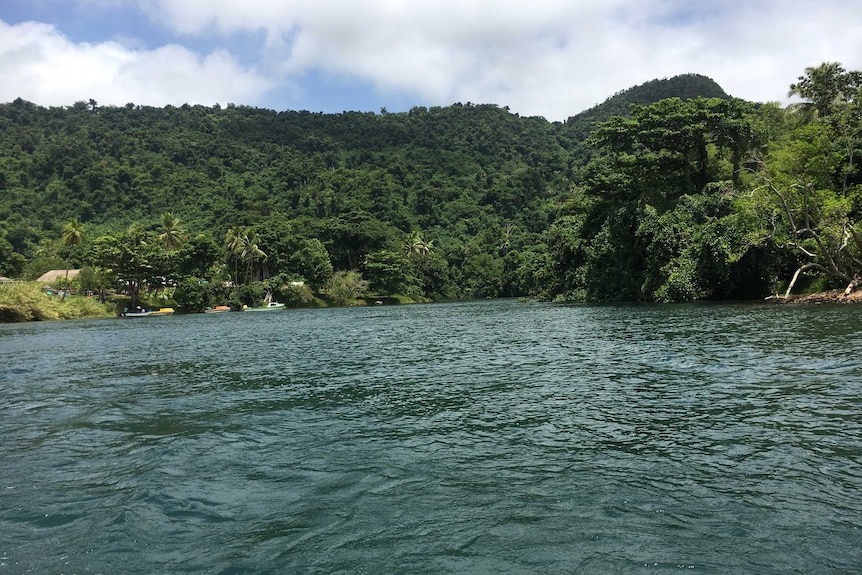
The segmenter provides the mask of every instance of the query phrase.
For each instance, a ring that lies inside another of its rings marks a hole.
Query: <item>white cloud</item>
[[[446,104],[458,100],[516,105],[524,113],[564,116],[561,110],[571,111],[593,93],[607,96],[607,91],[590,72],[590,85],[578,74],[594,55],[594,31],[608,28],[607,15],[627,5],[630,0],[609,0],[600,5],[559,0],[529,3],[485,0],[439,0],[435,2],[408,2],[397,0],[333,1],[291,0],[280,2],[250,0],[241,4],[228,0],[142,0],[162,21],[181,34],[234,33],[265,29],[271,46],[284,46],[281,70],[290,77],[312,69],[369,82],[382,92],[404,92],[415,95],[418,103]]]
[[[142,102],[151,95],[171,101],[258,103],[274,84],[294,85],[310,72],[351,80],[420,105],[444,105],[457,101],[508,105],[515,112],[558,120],[588,108],[616,92],[651,79],[692,72],[712,77],[732,95],[759,101],[784,100],[788,85],[808,67],[828,60],[841,62],[849,69],[862,69],[862,13],[844,0],[819,0],[815,9],[808,0],[609,0],[603,2],[568,0],[242,0],[76,0],[87,7],[137,5],[142,13],[171,33],[176,44],[147,52],[109,42],[96,45],[72,44],[52,29],[18,25],[12,31],[31,40],[15,42],[5,29],[0,37],[0,68],[14,69],[19,85],[54,99],[35,98],[39,103],[68,102],[71,89],[58,87],[55,74],[84,97],[92,97],[95,80],[106,98]],[[202,58],[180,44],[235,45],[237,38],[253,38],[251,51],[241,55],[217,50]],[[235,58],[259,58],[258,72],[242,68]],[[123,31],[112,31],[105,38],[123,37]],[[69,71],[93,69],[87,77]],[[62,70],[49,62],[65,60]],[[0,87],[0,101],[10,91]]]
[[[19,97],[43,105],[70,105],[76,101],[93,98],[100,102],[120,105],[129,102],[152,105],[229,102],[244,103],[254,99],[271,87],[271,82],[255,72],[243,69],[230,54],[219,50],[202,57],[181,46],[169,45],[151,51],[130,49],[116,42],[74,44],[50,25],[28,22],[12,26],[0,20],[0,101],[10,101]]]
[[[816,9],[801,0],[706,1],[694,3],[687,0],[608,0],[601,2],[576,2],[569,0],[538,0],[530,2],[495,0],[438,0],[434,2],[405,0],[283,0],[142,0],[179,34],[233,33],[252,30],[267,31],[270,46],[287,46],[281,69],[290,76],[313,68],[370,82],[381,91],[404,91],[430,103],[445,104],[458,100],[510,105],[515,111],[561,119],[598,102],[617,91],[651,79],[692,72],[711,76],[733,95],[756,100],[782,100],[789,84],[808,66],[827,60],[841,60],[848,68],[862,64],[862,14],[843,0],[819,0]]]

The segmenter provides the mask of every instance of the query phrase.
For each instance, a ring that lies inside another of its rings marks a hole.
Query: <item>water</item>
[[[773,573],[862,573],[862,308],[850,306],[687,305],[683,306],[565,306],[494,301],[454,304],[0,325],[0,574],[25,573]]]

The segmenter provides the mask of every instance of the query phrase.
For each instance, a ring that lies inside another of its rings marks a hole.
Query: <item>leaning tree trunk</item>
[[[69,289],[69,271],[70,263],[71,262],[67,261],[67,265],[65,273],[65,288],[62,296],[60,301],[64,301],[67,293],[68,293]]]
[[[817,269],[834,278],[850,282],[844,293],[849,295],[861,282],[858,278],[851,278],[845,274],[833,269],[830,269],[818,263],[809,263],[802,266],[795,272],[791,281],[785,293],[784,298],[789,298],[791,292],[801,273],[810,269]]]

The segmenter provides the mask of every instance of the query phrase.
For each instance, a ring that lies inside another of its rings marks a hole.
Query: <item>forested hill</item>
[[[608,98],[603,102],[567,119],[566,124],[575,141],[584,141],[595,123],[606,120],[613,116],[628,115],[632,104],[646,105],[668,98],[679,98],[685,100],[699,97],[728,99],[731,97],[712,79],[702,75],[690,73],[663,79],[655,79],[619,92]]]
[[[170,210],[192,230],[209,230],[222,238],[229,227],[255,225],[275,216],[297,222],[305,233],[320,237],[331,249],[336,267],[351,264],[332,232],[344,219],[372,221],[390,235],[425,229],[441,244],[460,244],[482,241],[478,236],[509,227],[530,235],[546,229],[552,214],[554,196],[563,193],[575,167],[569,165],[553,124],[539,118],[521,118],[493,105],[456,105],[431,109],[417,108],[403,114],[277,112],[246,107],[95,107],[81,103],[69,108],[41,108],[22,101],[0,106],[0,188],[3,192],[0,213],[8,238],[16,250],[31,258],[40,239],[58,237],[61,224],[75,217],[99,233],[124,228],[133,223],[154,227],[159,215]]]
[[[708,77],[688,75],[648,83],[618,94],[563,123],[516,115],[496,105],[455,104],[447,107],[416,107],[407,112],[321,114],[304,111],[279,112],[242,106],[102,106],[93,101],[46,109],[20,99],[0,106],[0,276],[27,277],[61,257],[73,264],[114,269],[105,245],[120,249],[123,242],[151,246],[157,234],[172,254],[185,236],[197,262],[177,266],[201,279],[213,279],[230,265],[235,281],[276,277],[315,278],[319,288],[331,271],[357,269],[377,293],[420,292],[429,297],[584,294],[593,299],[690,299],[696,297],[736,297],[735,284],[726,278],[724,289],[707,284],[716,279],[691,267],[698,289],[661,292],[662,283],[678,277],[662,258],[680,257],[675,248],[662,255],[643,242],[663,237],[658,228],[648,236],[641,210],[676,210],[676,200],[700,196],[711,207],[697,217],[728,217],[732,206],[712,191],[739,184],[741,159],[767,135],[788,130],[766,106],[755,119],[752,105],[730,98]],[[592,121],[627,112],[629,103],[652,104],[619,122],[606,122],[591,142],[600,152],[589,167],[582,145]],[[595,260],[622,231],[636,234],[616,247],[627,286],[596,273],[619,261]],[[142,270],[155,270],[157,254],[133,255]],[[256,250],[243,275],[236,262]],[[252,250],[238,248],[238,239],[258,241]]]
[[[448,107],[416,107],[405,113],[358,113],[327,114],[298,111],[279,112],[242,106],[103,107],[94,102],[45,109],[20,99],[0,106],[0,221],[14,250],[31,259],[40,240],[58,237],[61,224],[75,217],[98,233],[124,228],[133,223],[152,227],[161,213],[171,211],[192,230],[210,230],[222,236],[230,226],[255,224],[275,215],[304,222],[310,233],[321,236],[338,217],[370,217],[395,231],[426,230],[446,247],[491,242],[507,230],[508,238],[530,243],[549,226],[557,201],[565,194],[579,167],[570,154],[573,143],[561,124],[534,117],[521,117],[495,105],[456,104]],[[656,81],[666,88],[652,92],[656,98],[671,96],[674,85],[683,90],[684,84]],[[348,265],[331,237],[326,238],[338,265]]]

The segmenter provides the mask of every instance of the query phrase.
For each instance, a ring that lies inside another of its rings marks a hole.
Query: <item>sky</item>
[[[850,70],[862,70],[862,0],[475,0],[0,0],[0,103],[22,98],[42,106],[67,106],[94,98],[100,105],[237,104],[278,110],[404,112],[415,106],[445,106],[456,102],[508,106],[512,113],[560,121],[600,103],[617,92],[654,79],[692,72],[711,77],[731,95],[753,101],[787,103],[788,86],[809,68],[831,60]]]

